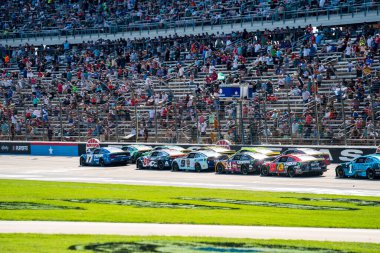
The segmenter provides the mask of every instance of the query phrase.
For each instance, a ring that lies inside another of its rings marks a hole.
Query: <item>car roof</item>
[[[366,155],[363,157],[374,158],[378,160],[380,160],[380,154],[375,154],[377,153],[373,154]]]
[[[296,157],[302,161],[309,161],[318,160],[322,160],[319,158],[317,158],[313,156],[307,155],[297,155],[293,156]]]
[[[212,150],[199,150],[201,151],[193,152],[191,153],[200,153],[205,155],[209,157],[216,156],[220,156],[221,154]]]
[[[100,149],[104,149],[110,152],[125,152],[121,149],[116,147],[104,147]]]
[[[241,153],[241,155],[247,155],[255,159],[263,159],[268,158],[270,157],[264,154],[259,153],[247,152],[243,152],[245,153]]]
[[[183,155],[184,153],[178,150],[172,149],[164,149],[160,150],[156,150],[160,152],[165,152],[169,154],[170,155]]]

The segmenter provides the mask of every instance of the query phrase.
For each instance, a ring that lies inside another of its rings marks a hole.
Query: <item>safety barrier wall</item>
[[[0,154],[17,155],[53,156],[78,156],[86,152],[86,143],[68,142],[0,142]],[[266,147],[282,152],[290,148],[299,147],[308,147],[323,151],[329,154],[333,163],[338,163],[350,161],[359,156],[375,153],[377,147],[371,146],[307,146],[295,145],[291,146],[275,145],[263,145],[261,146]],[[123,145],[135,144],[137,143],[102,143],[101,147],[111,146],[120,147]],[[230,149],[237,150],[244,146],[238,145],[232,145]],[[144,144],[153,146],[166,145],[160,143],[144,143]],[[177,144],[185,148],[195,146],[192,144]],[[203,146],[201,145],[195,145],[198,146]]]

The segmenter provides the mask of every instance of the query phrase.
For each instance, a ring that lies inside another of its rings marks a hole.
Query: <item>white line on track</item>
[[[39,221],[0,221],[0,233],[29,233],[52,234],[96,234],[119,235],[129,235],[148,236],[152,235],[169,236],[200,236],[219,237],[242,238],[269,239],[282,239],[295,240],[299,239],[306,240],[331,241],[354,242],[380,243],[380,230],[370,229],[350,229],[328,228],[281,227],[251,226],[235,226],[213,225],[163,224],[122,223],[83,222],[61,222]]]

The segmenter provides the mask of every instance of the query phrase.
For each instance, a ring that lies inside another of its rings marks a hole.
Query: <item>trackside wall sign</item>
[[[2,142],[4,143],[0,143],[0,153],[3,154],[22,154],[26,155],[30,154],[30,145],[31,144],[27,143],[6,142]]]
[[[78,145],[77,143],[55,142],[31,142],[31,155],[44,156],[78,156]]]

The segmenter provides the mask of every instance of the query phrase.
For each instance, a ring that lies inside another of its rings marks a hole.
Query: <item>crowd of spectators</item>
[[[230,0],[222,1],[206,0],[202,1],[190,0],[183,1],[173,0],[169,1],[165,0],[152,1],[142,0],[22,0],[18,1],[0,1],[0,31],[3,35],[14,34],[22,35],[28,32],[37,33],[43,31],[57,32],[62,35],[69,34],[75,30],[83,30],[91,28],[106,32],[113,32],[117,26],[137,27],[145,29],[148,24],[157,27],[164,27],[173,22],[178,24],[199,21],[215,24],[235,18],[251,20],[253,18],[282,18],[287,10],[297,10],[301,15],[304,11],[333,9],[344,6],[366,4],[364,0],[348,1],[336,1],[314,0],[310,1],[292,0],[279,1],[275,0],[258,0],[254,1],[240,0]]]
[[[86,137],[103,135],[107,140],[110,136],[131,134],[147,141],[158,123],[158,129],[165,129],[169,140],[176,141],[178,128],[193,142],[200,137],[209,137],[209,142],[224,138],[237,142],[243,138],[238,126],[238,102],[219,100],[221,84],[245,86],[252,88],[252,98],[244,101],[242,111],[246,127],[251,139],[260,136],[273,137],[292,136],[296,138],[321,138],[338,140],[343,137],[334,131],[334,122],[338,119],[342,122],[342,114],[336,108],[337,101],[344,100],[346,104],[352,103],[352,114],[347,116],[345,125],[352,139],[377,137],[372,119],[372,108],[378,108],[378,79],[373,79],[374,71],[371,67],[378,56],[379,38],[376,27],[368,26],[335,28],[319,27],[317,34],[310,25],[303,28],[279,28],[272,31],[238,32],[231,34],[210,34],[148,38],[132,40],[128,39],[90,41],[74,45],[66,41],[63,45],[49,46],[24,45],[16,48],[0,46],[1,67],[0,80],[2,103],[0,110],[1,135],[6,138],[22,135],[33,137],[41,133],[50,139],[60,134],[59,122],[63,121],[63,136],[69,139],[80,135],[79,130],[86,129]],[[302,113],[292,111],[271,109],[270,104],[275,105],[281,92],[289,93],[291,99],[302,99],[303,105]],[[342,71],[335,68],[335,61],[323,61],[319,54],[337,52],[349,62]],[[169,84],[173,81],[187,84],[188,91],[181,91],[182,96],[175,98],[175,92]],[[336,97],[332,100],[328,95],[317,92],[327,80],[336,80],[333,86],[328,88]],[[377,105],[373,107],[366,91],[371,84]],[[348,80],[337,78],[339,72],[356,75]],[[316,103],[318,107],[318,118],[313,107]],[[257,123],[252,128],[251,119]],[[23,114],[18,111],[24,107]]]

